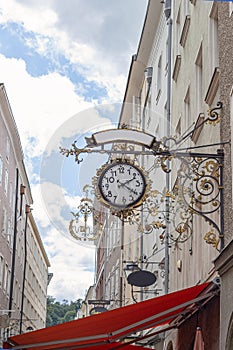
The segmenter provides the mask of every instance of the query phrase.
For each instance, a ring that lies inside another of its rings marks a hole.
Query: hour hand
[[[125,181],[126,182],[121,182],[120,180],[116,181],[119,183],[118,187],[120,187],[124,186],[133,180],[135,179],[133,178],[130,179]]]
[[[124,182],[124,185],[129,183],[130,182],[134,180],[134,177]]]

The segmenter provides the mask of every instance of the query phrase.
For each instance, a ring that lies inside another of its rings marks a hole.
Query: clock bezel
[[[134,164],[134,162],[127,160],[116,160],[109,163],[107,163],[102,166],[97,172],[96,186],[95,187],[97,190],[97,197],[103,205],[107,206],[108,208],[113,209],[117,211],[127,211],[127,210],[139,207],[144,201],[148,194],[148,190],[149,184],[147,180],[147,173],[143,168],[139,166]],[[126,164],[131,166],[137,170],[140,174],[143,180],[143,186],[144,188],[142,193],[140,197],[130,204],[126,205],[123,205],[115,204],[109,201],[108,200],[105,195],[102,191],[101,186],[102,180],[109,169],[115,166],[120,164],[124,165]]]

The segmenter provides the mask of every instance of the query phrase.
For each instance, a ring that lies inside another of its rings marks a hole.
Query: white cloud
[[[115,107],[110,104],[102,107],[102,112],[106,109],[106,114],[90,109],[98,103],[92,96],[92,91],[90,86],[88,103],[82,95],[86,88],[81,81],[74,85],[67,76],[57,57],[61,54],[72,68],[88,82],[97,84],[96,88],[106,88],[106,93],[101,102],[110,103],[122,100],[125,87],[126,77],[132,56],[135,52],[144,17],[147,0],[120,0],[116,1],[102,0],[71,0],[67,1],[47,0],[0,0],[0,23],[10,30],[14,30],[13,23],[20,25],[18,40],[28,46],[32,60],[35,52],[48,59],[54,66],[54,72],[33,78],[27,71],[27,63],[22,59],[6,57],[0,54],[0,77],[5,86],[19,132],[27,162],[29,177],[35,183],[31,185],[34,200],[33,213],[39,226],[43,241],[51,263],[51,272],[55,273],[47,292],[60,300],[83,298],[85,290],[93,283],[94,249],[81,247],[68,233],[68,219],[63,217],[65,212],[77,204],[79,197],[61,189],[61,168],[53,179],[49,179],[41,185],[47,195],[41,199],[38,170],[34,168],[35,158],[41,156],[43,152],[57,149],[61,135],[70,137],[78,133],[87,131],[94,127],[104,129],[109,121],[108,113],[113,113]],[[84,110],[79,116],[78,123],[74,127],[69,122],[64,124],[68,119]],[[79,181],[85,184],[87,171],[83,164]],[[90,156],[87,168],[96,164]],[[16,52],[18,58],[21,52]],[[12,49],[11,56],[15,55]]]
[[[57,231],[51,228],[44,239],[47,253],[52,263],[51,271],[54,275],[49,285],[48,294],[59,300],[67,299],[70,300],[75,300],[79,298],[84,298],[86,289],[94,283],[94,275],[93,271],[94,263],[94,255],[95,257],[94,249],[90,248],[84,248],[80,245],[68,240]]]
[[[111,61],[114,67],[118,60],[123,58],[123,62],[129,64],[128,55],[135,53],[137,43],[141,30],[147,3],[147,0],[120,0],[116,1],[102,0],[91,0],[87,1],[79,0],[69,0],[69,3],[63,1],[45,0],[38,1],[8,0],[9,1],[0,0],[1,12],[0,20],[2,23],[13,22],[21,23],[27,31],[31,31],[47,37],[55,37],[60,40],[62,46],[69,41],[81,45],[84,50],[88,48],[101,55]],[[114,57],[116,62],[112,61]],[[131,14],[129,22],[129,14]],[[40,16],[37,14],[44,14]]]
[[[94,283],[94,267],[95,253],[93,245],[83,244],[70,236],[69,229],[69,221],[63,217],[62,211],[64,207],[74,209],[80,201],[80,197],[76,196],[70,196],[57,185],[50,183],[44,183],[42,186],[43,193],[47,192],[46,205],[41,195],[41,189],[40,185],[33,185],[32,188],[35,201],[33,205],[33,214],[35,217],[42,236],[42,239],[46,249],[46,252],[51,263],[50,271],[54,275],[52,280],[49,285],[48,294],[53,296],[58,300],[68,299],[69,300],[75,300],[79,298],[84,298],[87,288]],[[70,213],[70,219],[72,217]]]
[[[49,1],[47,3],[42,1],[36,2],[31,1],[27,4],[26,2],[21,1],[9,0],[6,2],[1,0],[0,3],[1,8],[0,19],[1,23],[16,22],[20,23],[24,26],[26,30],[33,31],[37,32],[41,34],[45,34],[49,30],[51,34],[54,27],[57,21],[57,16],[56,12],[51,9],[48,5]],[[38,16],[39,12],[42,15]]]
[[[32,77],[27,72],[24,60],[8,59],[0,54],[0,74],[2,82],[4,82],[9,99],[21,138],[24,150],[32,156],[37,156],[42,153],[55,130],[66,120],[76,113],[94,105],[89,102],[86,102],[83,97],[78,96],[74,86],[68,78],[55,73],[50,74],[38,77]],[[35,139],[32,143],[32,137]]]
[[[142,26],[147,0],[119,0],[116,2],[105,0],[100,1],[96,0],[83,1],[77,0],[69,0],[69,3],[61,1],[43,0],[39,2],[10,0],[6,1],[0,0],[0,5],[2,9],[0,17],[0,23],[8,24],[12,22],[21,24],[27,32],[31,32],[35,34],[35,39],[25,39],[30,47],[34,49],[40,54],[50,57],[55,56],[59,53],[65,56],[69,62],[73,64],[75,69],[84,74],[87,80],[91,81],[93,80],[99,84],[106,87],[111,99],[118,100],[124,96],[122,92],[125,85],[125,78],[131,59],[132,54],[136,53],[137,43]],[[130,23],[128,16],[132,11],[134,15],[130,17]],[[44,14],[38,17],[38,13]]]

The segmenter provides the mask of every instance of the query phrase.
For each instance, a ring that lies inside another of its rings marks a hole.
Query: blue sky
[[[0,82],[4,83],[18,128],[25,156],[25,160],[34,200],[33,212],[51,263],[50,271],[54,273],[48,292],[58,299],[72,300],[84,297],[85,290],[93,283],[94,261],[94,249],[82,247],[72,241],[67,232],[68,219],[66,215],[78,205],[83,185],[91,179],[102,160],[89,157],[78,167],[72,159],[66,160],[58,153],[59,143],[70,145],[76,138],[80,142],[94,131],[116,125],[119,107],[124,95],[127,77],[132,55],[136,53],[145,15],[147,0],[86,0],[71,0],[67,1],[57,0],[0,0]]]

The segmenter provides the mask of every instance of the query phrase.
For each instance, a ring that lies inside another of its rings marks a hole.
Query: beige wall
[[[224,349],[229,350],[232,348],[233,342],[233,303],[232,299],[233,281],[233,241],[231,241],[222,252],[215,261],[215,267],[219,274],[221,278],[221,284],[220,307],[220,349]]]
[[[215,49],[218,44],[217,32],[213,33],[213,26],[216,25],[216,3],[204,1],[197,1],[194,6],[190,1],[188,7],[184,0],[180,1],[173,1],[173,73],[172,96],[172,125],[175,130],[180,119],[181,127],[181,136],[190,127],[192,127],[197,120],[199,113],[204,113],[205,117],[209,108],[213,108],[219,100],[219,93],[218,84],[210,84],[214,77],[214,70],[218,62],[218,51],[214,51],[215,59],[210,55],[215,42]],[[203,218],[193,215],[193,232],[192,239],[180,245],[170,251],[170,291],[194,285],[212,278],[214,273],[212,261],[218,254],[218,251],[204,241],[204,236],[211,228]],[[184,147],[211,144],[216,142],[220,142],[220,124],[215,126],[207,125],[204,126],[198,139],[195,143],[189,140],[181,146]],[[196,150],[205,153],[216,153],[218,147],[209,147],[202,149]],[[180,55],[180,68],[175,67],[176,54]],[[186,38],[181,44],[179,39],[187,28]],[[177,265],[178,260],[182,262],[182,269],[178,272]],[[218,215],[216,214],[212,217],[219,223]],[[187,22],[187,17],[189,20],[189,28]],[[215,33],[216,35],[215,39],[212,38]]]
[[[217,258],[215,261],[215,267],[221,278],[220,311],[220,349],[230,350],[233,346],[233,303],[232,299],[233,279],[233,258],[232,253],[233,249],[232,218],[232,176],[228,176],[232,171],[232,147],[227,143],[224,147],[225,156],[223,173],[224,195],[224,232],[225,248]],[[222,119],[221,124],[221,140],[224,142],[231,140],[231,131],[233,126],[232,122],[233,118],[233,101],[232,97],[233,75],[232,67],[233,65],[233,57],[232,53],[233,47],[231,31],[233,30],[232,3],[219,3],[219,45],[220,55],[219,59],[221,72],[220,77],[220,98],[223,103]]]
[[[25,258],[24,239],[26,229],[27,239],[27,248],[26,280],[24,294],[24,310],[22,320],[22,329],[23,331],[30,326],[36,329],[44,326],[46,317],[46,300],[49,262],[44,249],[35,223],[31,214],[27,214],[31,217],[26,222],[26,206],[30,207],[32,203],[32,198],[29,184],[23,161],[23,155],[19,137],[3,83],[0,87],[0,153],[2,169],[0,181],[0,272],[0,301],[1,309],[9,309],[10,304],[9,300],[12,293],[11,314],[9,328],[9,334],[18,334],[20,327],[21,305],[23,289],[23,274]],[[13,243],[15,233],[16,235],[16,247],[13,253]],[[14,252],[15,258],[15,268],[12,267],[12,258]],[[6,329],[2,329],[0,334],[3,338]],[[18,199],[16,213],[15,208],[16,198]],[[31,251],[32,245],[32,240],[34,245],[33,251]],[[29,265],[32,272],[29,275]],[[12,279],[12,274],[14,270],[14,278]],[[18,192],[15,191],[18,185]],[[11,289],[11,280],[13,283]],[[28,289],[30,284],[31,290]]]

